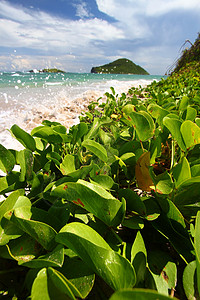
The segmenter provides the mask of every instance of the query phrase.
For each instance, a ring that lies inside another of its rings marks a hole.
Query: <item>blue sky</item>
[[[159,74],[163,75],[179,54],[180,48],[187,39],[194,42],[200,29],[200,0],[93,0],[0,0],[0,70],[5,71],[28,70],[49,67],[57,67],[69,72],[90,72],[92,67],[108,63],[116,59],[125,57],[140,65],[152,74]]]

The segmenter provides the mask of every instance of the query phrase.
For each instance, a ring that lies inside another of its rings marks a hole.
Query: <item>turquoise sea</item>
[[[138,87],[150,84],[154,80],[159,80],[165,76],[157,75],[134,75],[112,74],[73,73],[59,73],[15,72],[0,72],[0,142],[6,146],[11,144],[10,135],[7,131],[13,124],[17,124],[21,127],[28,131],[40,123],[45,118],[59,121],[68,127],[78,122],[78,116],[83,109],[87,106],[88,101],[97,99],[106,92],[110,91],[110,86],[114,87],[117,93],[127,92],[129,88],[133,86]]]

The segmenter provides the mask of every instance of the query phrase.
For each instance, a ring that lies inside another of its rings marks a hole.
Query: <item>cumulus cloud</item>
[[[200,10],[200,0],[189,0],[191,1],[185,0],[143,0],[137,1],[139,0],[123,0],[123,2],[120,0],[96,0],[98,6],[101,11],[116,18],[116,19],[121,20],[126,18],[126,16],[140,16],[144,15],[149,16],[156,16],[165,14],[175,10]]]
[[[155,23],[155,19],[160,21],[160,17],[170,13],[176,12],[180,14],[181,12],[183,13],[187,11],[189,12],[200,13],[200,0],[150,0],[122,0],[96,0],[99,10],[109,15],[116,19],[119,23],[119,27],[125,29],[126,27],[127,36],[130,36],[132,38],[149,38],[152,34],[152,28]]]
[[[166,67],[172,63],[176,57],[179,50],[185,39],[191,39],[191,31],[195,39],[200,27],[200,0],[129,0],[90,0],[95,1],[100,12],[105,14],[97,14],[103,16],[110,16],[103,19],[96,18],[92,14],[95,10],[91,12],[90,1],[82,0],[72,1],[71,5],[75,6],[77,19],[60,17],[34,8],[26,8],[21,5],[14,4],[5,0],[0,0],[0,27],[1,53],[5,52],[9,49],[17,49],[16,55],[7,55],[7,59],[2,55],[0,58],[1,69],[27,69],[49,67],[57,67],[62,68],[68,71],[89,71],[92,65],[100,65],[111,61],[120,57],[126,57],[141,65],[151,73],[161,73],[166,71]]]
[[[106,21],[95,18],[91,19],[69,20],[56,17],[41,11],[35,11],[24,9],[21,7],[14,7],[5,1],[1,1],[0,4],[0,32],[1,46],[8,47],[24,47],[48,51],[57,51],[62,53],[67,51],[71,51],[79,47],[87,47],[91,46],[92,42],[96,40],[106,41],[109,40],[113,40],[117,38],[123,38],[123,31]],[[81,14],[85,14],[87,13],[82,11],[85,9],[83,2]],[[13,14],[9,13],[10,10]]]
[[[93,17],[93,16],[90,12],[88,8],[86,3],[84,2],[80,2],[82,3],[74,4],[73,5],[76,9],[76,16],[77,16],[81,18],[89,17]]]

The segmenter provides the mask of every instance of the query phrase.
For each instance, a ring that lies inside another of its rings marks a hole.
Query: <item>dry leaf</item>
[[[135,170],[135,174],[138,187],[142,190],[145,191],[150,192],[151,190],[155,190],[155,187],[149,172],[150,160],[150,152],[146,152],[141,155],[136,164]]]

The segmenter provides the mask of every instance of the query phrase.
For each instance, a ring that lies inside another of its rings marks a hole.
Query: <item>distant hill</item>
[[[111,63],[96,67],[94,67],[91,69],[91,73],[100,73],[119,74],[130,74],[145,75],[149,75],[149,73],[144,69],[141,66],[137,65],[130,60],[125,58],[123,58],[112,62]]]
[[[33,73],[64,73],[66,72],[55,68],[51,69],[47,69],[39,70],[31,70],[28,72]]]

